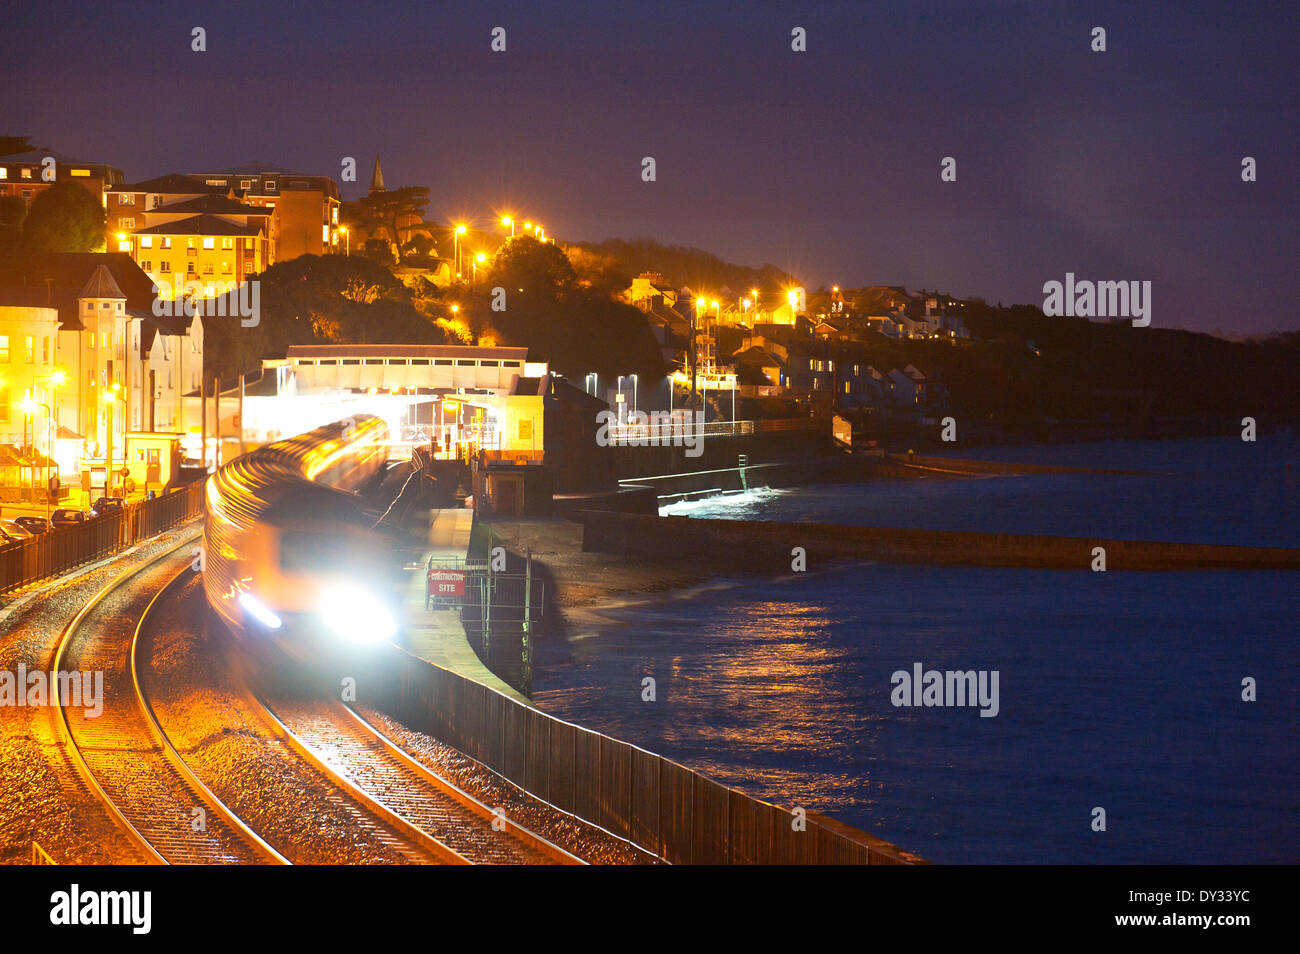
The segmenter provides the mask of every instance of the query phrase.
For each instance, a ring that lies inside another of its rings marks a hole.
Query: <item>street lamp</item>
[[[345,256],[350,256],[350,235],[349,230],[345,227],[339,229],[345,237]]]
[[[102,399],[106,405],[107,412],[106,445],[106,455],[105,496],[112,496],[113,470],[113,417],[114,403],[119,397],[120,385],[115,382],[102,393]]]
[[[459,278],[461,271],[459,255],[459,237],[466,233],[466,226],[462,224],[457,224],[453,232],[454,242],[454,266],[457,278]]]
[[[486,253],[480,252],[475,255],[472,267],[474,281],[476,282],[477,267],[486,262],[487,258]]]
[[[503,216],[501,219],[501,223],[503,227],[509,227],[511,231],[511,237],[515,237],[515,224],[514,219],[510,216]]]

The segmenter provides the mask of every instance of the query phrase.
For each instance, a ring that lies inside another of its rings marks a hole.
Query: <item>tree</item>
[[[642,312],[580,283],[566,254],[552,243],[542,243],[528,235],[509,239],[498,251],[489,267],[487,279],[463,298],[465,317],[481,339],[489,336],[506,344],[529,347],[533,359],[549,361],[553,370],[575,378],[594,370],[603,375],[636,373],[647,379],[658,377],[664,370],[662,355]],[[504,310],[492,310],[493,287],[504,289]]]
[[[505,287],[508,296],[522,296],[534,301],[557,300],[575,287],[577,280],[576,272],[566,256],[554,243],[543,243],[530,236],[519,236],[507,240],[498,250],[489,267],[487,285]]]
[[[84,186],[68,181],[62,181],[37,194],[33,200],[23,225],[23,242],[29,252],[83,252],[104,251],[105,210]]]
[[[26,201],[19,196],[0,196],[0,251],[5,251],[16,248],[20,245],[21,241],[23,223],[26,213]]]
[[[26,136],[0,136],[0,156],[4,156],[13,155],[29,151],[33,148],[29,141],[30,137]]]
[[[411,231],[423,224],[424,207],[428,204],[428,189],[424,187],[404,187],[396,190],[373,193],[360,199],[362,209],[374,223],[388,232],[394,245],[400,248],[404,243],[403,232],[409,240]]]

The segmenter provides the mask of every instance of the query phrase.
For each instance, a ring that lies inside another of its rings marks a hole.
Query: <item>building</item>
[[[123,183],[122,171],[108,164],[80,160],[47,149],[37,149],[0,157],[0,197],[14,196],[22,199],[28,209],[35,196],[57,182],[67,180],[83,185],[100,204],[107,209],[107,195],[110,189]],[[106,241],[114,230],[106,229]]]
[[[191,174],[205,185],[231,194],[242,203],[274,210],[277,236],[273,259],[280,261],[292,259],[305,254],[323,255],[344,250],[339,225],[340,202],[337,184],[330,178],[291,171],[268,163],[248,163],[237,167]]]
[[[210,185],[193,177],[174,174],[110,189],[108,205],[109,225],[113,232],[111,248],[129,254],[160,288],[159,295],[169,300],[198,292],[209,297],[220,292],[219,285],[240,284],[269,267],[275,261],[278,224],[275,207],[240,202],[220,185]]]
[[[208,421],[219,421],[225,457],[245,448],[292,436],[357,414],[374,414],[390,422],[393,457],[408,457],[412,446],[434,444],[436,458],[447,460],[479,458],[517,463],[542,462],[544,454],[544,403],[549,375],[547,364],[528,362],[526,348],[431,345],[307,345],[289,347],[286,358],[264,361],[260,379],[246,384],[241,398],[239,387],[222,392],[217,412],[207,412]],[[197,391],[186,394],[187,420],[202,421],[204,398]]]
[[[131,435],[178,433],[184,429],[182,393],[202,379],[203,326],[201,317],[157,318],[154,313],[154,281],[124,253],[81,253],[36,256],[0,266],[0,304],[29,310],[21,316],[5,311],[26,326],[11,325],[8,361],[0,361],[0,374],[10,385],[4,412],[14,419],[13,407],[27,405],[26,415],[35,417],[36,446],[55,458],[64,479],[80,479],[84,487],[102,487],[110,454],[116,469],[125,463]],[[57,327],[47,347],[45,328]]]

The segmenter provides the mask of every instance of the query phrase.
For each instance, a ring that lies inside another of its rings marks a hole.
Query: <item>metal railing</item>
[[[657,444],[671,443],[673,439],[726,436],[742,436],[754,433],[755,422],[747,420],[735,421],[696,422],[687,420],[675,423],[610,425],[607,430],[609,445],[632,444],[642,441]]]
[[[202,513],[204,482],[198,482],[149,500],[138,501],[78,524],[55,528],[26,540],[0,546],[0,594],[56,576],[82,564],[99,559],[172,527]]]

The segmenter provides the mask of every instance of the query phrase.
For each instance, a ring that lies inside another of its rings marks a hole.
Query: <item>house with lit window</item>
[[[52,150],[42,148],[0,157],[0,197],[11,196],[21,198],[28,209],[35,196],[57,182],[67,180],[81,185],[106,209],[109,191],[123,182],[123,172],[110,165],[77,159]],[[106,229],[106,238],[111,237],[113,229]]]
[[[276,237],[274,255],[276,261],[288,260],[304,254],[320,255],[343,251],[344,246],[339,228],[340,200],[336,183],[330,178],[291,171],[269,163],[248,163],[243,165],[190,175],[209,188],[221,189],[243,204],[263,208],[274,213]]]
[[[0,444],[12,445],[20,449],[35,446],[45,450],[54,436],[48,432],[53,419],[48,412],[52,407],[52,394],[59,381],[55,374],[59,328],[58,309],[47,303],[43,289],[4,286],[0,291]]]
[[[109,228],[116,229],[109,247],[130,255],[158,286],[160,296],[169,300],[197,292],[210,296],[265,270],[276,260],[277,220],[274,207],[241,203],[219,185],[211,185],[199,179],[175,174],[113,188],[108,199]]]
[[[0,362],[0,379],[20,383],[24,391],[10,390],[6,407],[23,404],[29,384],[39,448],[43,429],[58,435],[53,452],[64,477],[97,475],[91,485],[101,486],[108,455],[120,467],[132,440],[174,432],[176,442],[185,428],[182,395],[201,381],[203,362],[203,318],[155,316],[155,282],[125,253],[70,253],[33,256],[27,259],[0,263],[0,300],[28,309],[25,327],[14,326],[8,337],[10,363]],[[50,328],[48,350],[43,328]],[[34,359],[28,362],[28,337]],[[0,434],[8,433],[0,421]]]

